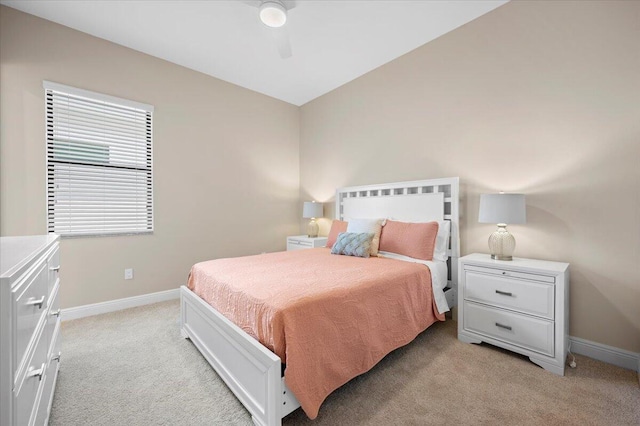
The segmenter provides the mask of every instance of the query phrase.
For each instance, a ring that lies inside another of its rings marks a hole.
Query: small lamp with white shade
[[[318,237],[319,227],[315,220],[315,219],[323,216],[323,203],[317,203],[314,201],[309,202],[304,202],[303,211],[303,218],[307,218],[311,219],[308,226],[308,237],[314,238]]]
[[[524,194],[507,194],[502,192],[498,194],[482,194],[480,199],[479,216],[478,221],[481,223],[492,223],[497,224],[498,228],[494,233],[490,235],[488,242],[492,259],[510,261],[515,248],[515,239],[511,233],[506,229],[507,224],[522,224],[526,223],[526,203]]]

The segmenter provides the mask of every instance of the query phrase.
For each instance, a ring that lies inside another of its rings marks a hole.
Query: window
[[[45,81],[46,112],[47,170],[47,210],[48,232],[68,236],[104,235],[148,233],[153,232],[152,149],[152,106]]]

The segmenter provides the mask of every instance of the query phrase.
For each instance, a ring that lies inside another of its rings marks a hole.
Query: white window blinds
[[[44,81],[46,100],[47,182],[48,232],[71,236],[148,233],[153,231],[152,151],[152,106]]]

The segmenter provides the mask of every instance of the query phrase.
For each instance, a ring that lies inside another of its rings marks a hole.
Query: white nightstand
[[[486,342],[528,356],[531,361],[556,374],[564,375],[568,346],[569,306],[569,263],[516,258],[511,261],[491,260],[490,255],[477,253],[459,258],[458,327],[458,339],[468,343]]]
[[[327,241],[327,237],[318,237],[312,238],[305,235],[299,236],[291,236],[287,237],[287,251],[306,249],[321,247],[325,247]]]

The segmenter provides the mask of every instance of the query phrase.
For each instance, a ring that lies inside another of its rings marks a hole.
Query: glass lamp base
[[[498,224],[498,229],[490,235],[488,242],[492,259],[498,260],[509,261],[513,260],[512,254],[513,254],[515,247],[515,239],[512,234],[509,233],[506,228],[506,224]]]
[[[311,219],[308,226],[308,237],[313,238],[314,238],[318,237],[319,229],[319,227],[315,220],[316,219]]]

